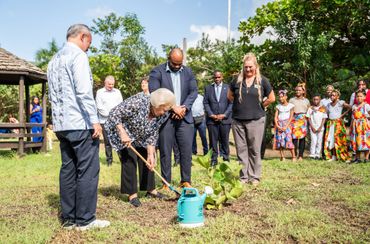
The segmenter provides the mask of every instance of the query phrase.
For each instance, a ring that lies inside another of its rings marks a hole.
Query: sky
[[[65,0],[61,1],[51,0],[0,0],[0,47],[5,49],[20,57],[29,61],[34,61],[37,50],[48,47],[48,43],[54,38],[60,47],[65,41],[65,35],[69,26],[76,23],[81,23],[93,26],[93,19],[101,18],[112,12],[122,16],[128,13],[135,13],[145,30],[144,39],[163,57],[161,45],[166,44],[182,46],[182,41],[185,37],[188,42],[188,47],[193,47],[201,37],[202,33],[208,34],[211,40],[219,39],[226,40],[227,26],[227,12],[228,0]],[[240,21],[254,15],[256,9],[270,0],[231,0],[231,36],[237,39],[240,35],[237,30]],[[99,46],[99,38],[93,35],[93,46]],[[254,42],[259,42],[262,38],[256,38]]]

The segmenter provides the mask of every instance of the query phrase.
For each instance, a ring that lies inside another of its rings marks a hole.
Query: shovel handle
[[[150,165],[149,164],[145,158],[130,144],[128,147],[144,162],[149,169],[150,169]],[[170,185],[161,175],[160,173],[153,168],[152,167],[153,172],[157,174],[157,175],[163,182],[165,184],[169,187],[170,187]]]

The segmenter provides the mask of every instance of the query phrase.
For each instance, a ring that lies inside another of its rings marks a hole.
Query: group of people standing
[[[366,86],[366,80],[357,80],[357,90],[351,95],[350,104],[340,99],[340,91],[336,89],[331,85],[328,85],[326,89],[326,97],[322,99],[320,94],[314,94],[312,97],[312,105],[306,97],[306,89],[304,83],[297,85],[295,89],[295,97],[288,100],[287,94],[287,90],[278,90],[279,103],[276,107],[274,122],[275,126],[274,148],[280,149],[281,160],[285,160],[283,150],[286,149],[290,150],[294,162],[298,156],[298,160],[302,160],[305,147],[305,139],[309,130],[311,139],[310,146],[310,158],[319,159],[323,158],[332,161],[339,160],[351,163],[357,163],[361,162],[360,156],[361,152],[365,153],[363,162],[369,161],[370,139],[370,126],[369,122],[370,112],[370,93]],[[352,112],[350,128],[349,127],[350,140],[348,140],[344,118],[350,111]],[[350,150],[355,154],[351,162]]]
[[[109,76],[105,79],[105,88],[98,90],[95,102],[93,94],[93,80],[86,53],[91,44],[92,38],[89,28],[82,24],[71,25],[67,32],[67,42],[52,59],[48,66],[49,97],[52,108],[53,127],[60,144],[62,163],[60,173],[60,192],[63,226],[68,229],[75,228],[81,230],[108,226],[110,221],[96,219],[97,188],[100,167],[99,160],[99,136],[105,133],[107,163],[112,164],[112,155],[110,146],[117,151],[122,165],[121,192],[127,194],[131,204],[136,207],[141,205],[138,195],[137,178],[136,173],[139,166],[140,190],[147,191],[147,197],[161,198],[165,196],[155,189],[153,170],[156,164],[156,147],[160,152],[161,174],[166,181],[171,182],[172,178],[171,168],[171,156],[174,145],[178,145],[181,181],[179,187],[191,187],[192,149],[195,126],[192,110],[193,105],[198,96],[198,88],[196,79],[190,68],[183,65],[183,54],[181,49],[177,48],[172,49],[166,62],[152,69],[149,76],[149,81],[141,84],[146,90],[123,100],[118,90],[114,89],[114,78]],[[242,182],[258,185],[261,175],[261,146],[265,124],[265,108],[275,100],[274,92],[268,80],[261,75],[256,57],[253,53],[248,53],[243,60],[243,67],[238,77],[229,85],[222,82],[222,73],[216,70],[213,75],[214,83],[206,87],[203,101],[210,140],[210,147],[213,151],[212,164],[217,164],[218,152],[225,161],[229,160],[228,136],[231,127],[234,135],[238,159],[243,166],[241,177]],[[146,158],[145,163],[136,156],[136,151]],[[163,185],[163,190],[169,191],[167,186]]]

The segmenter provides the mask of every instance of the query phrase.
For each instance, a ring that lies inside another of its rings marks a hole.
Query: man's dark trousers
[[[194,130],[194,123],[188,123],[184,120],[180,120],[168,119],[163,125],[160,131],[159,138],[160,157],[161,165],[161,173],[167,182],[171,182],[171,154],[174,143],[175,139],[180,150],[180,160],[181,182],[191,182],[192,151],[192,145]]]
[[[199,134],[201,139],[203,151],[203,155],[206,155],[208,152],[208,145],[206,135],[206,125],[205,120],[204,118],[202,122],[197,124],[194,121],[194,134],[192,148],[192,152],[195,156],[197,153],[197,144],[196,139],[197,131],[199,131]]]
[[[228,161],[229,161],[229,153],[230,155],[229,146],[229,135],[231,127],[231,125],[229,124],[223,124],[220,122],[214,122],[213,124],[209,124],[207,125],[209,134],[210,146],[212,150],[212,156],[211,161],[213,164],[217,163],[217,159],[218,155],[223,157],[223,160]],[[220,147],[220,150],[217,149]]]
[[[100,166],[99,163],[99,139],[92,139],[92,131],[88,130],[75,130],[73,131],[63,131],[55,132],[60,142],[60,147],[62,159],[62,164],[60,172],[60,193],[62,213],[62,218],[64,222],[71,222],[83,226],[95,220],[97,197],[97,190]]]
[[[101,124],[101,125],[103,129],[103,134],[105,149],[106,161],[108,165],[108,166],[112,164],[113,159],[112,152],[112,147],[109,140],[107,133],[104,128],[104,124]]]

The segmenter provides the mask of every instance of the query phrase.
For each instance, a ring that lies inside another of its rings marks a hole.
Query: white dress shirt
[[[203,103],[204,97],[202,95],[198,94],[198,95],[192,106],[192,113],[193,117],[199,117],[204,115],[205,114],[204,110],[204,106]]]
[[[99,119],[99,123],[103,124],[105,123],[112,108],[113,108],[122,102],[123,100],[121,93],[118,89],[114,88],[113,89],[109,91],[104,87],[104,88],[99,89],[96,94],[96,102]]]

